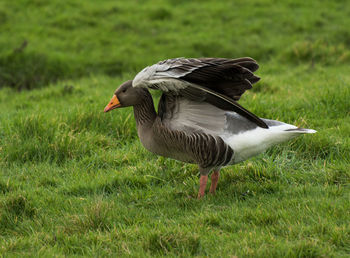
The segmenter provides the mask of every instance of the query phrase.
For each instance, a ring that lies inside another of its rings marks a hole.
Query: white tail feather
[[[265,129],[258,127],[252,130],[245,131],[237,134],[231,135],[226,135],[222,137],[227,144],[234,150],[235,154],[233,161],[233,163],[237,163],[243,161],[264,151],[268,148],[274,145],[284,142],[300,135],[301,134],[307,134],[316,133],[316,131],[312,129],[299,128],[293,125],[283,123],[279,125],[275,126],[270,126],[269,129]]]

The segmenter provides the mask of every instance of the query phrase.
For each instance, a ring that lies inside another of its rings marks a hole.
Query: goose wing
[[[193,101],[207,102],[221,109],[236,112],[263,128],[268,128],[265,122],[255,115],[241,106],[236,102],[245,91],[251,88],[253,83],[257,82],[260,79],[252,73],[258,69],[258,64],[251,58],[246,57],[237,59],[213,58],[178,58],[165,60],[151,66],[145,68],[139,73],[135,77],[133,81],[133,87],[140,87],[160,90],[169,95],[177,95],[182,96]]]

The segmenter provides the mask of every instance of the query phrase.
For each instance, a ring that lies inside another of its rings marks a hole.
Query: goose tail
[[[313,134],[317,132],[317,131],[313,129],[299,128],[293,128],[291,129],[287,129],[284,131],[291,132],[292,132],[304,134]]]

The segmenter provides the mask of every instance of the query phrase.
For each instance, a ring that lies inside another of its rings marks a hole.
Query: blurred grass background
[[[350,116],[350,74],[350,6],[347,1],[283,1],[264,0],[242,1],[135,1],[82,1],[6,0],[0,2],[0,249],[1,255],[28,256],[157,256],[320,257],[347,257],[350,252],[350,193],[349,186]],[[251,55],[261,66],[258,71],[261,81],[242,97],[241,104],[258,115],[318,130],[318,134],[305,136],[274,148],[256,158],[223,170],[216,196],[208,196],[200,201],[194,199],[198,186],[198,172],[196,167],[153,155],[144,150],[138,140],[131,109],[123,109],[104,114],[102,110],[119,84],[132,77],[144,67],[160,60],[179,56],[190,57],[219,57],[234,58]]]
[[[0,86],[11,86],[17,88],[35,88],[63,78],[73,78],[86,76],[90,74],[104,74],[117,77],[126,72],[137,72],[142,68],[159,60],[181,56],[222,56],[227,57],[252,56],[260,62],[273,62],[294,66],[302,63],[324,65],[336,65],[349,63],[350,53],[347,47],[350,43],[350,33],[347,27],[349,23],[349,8],[345,1],[333,1],[329,3],[323,3],[319,1],[286,1],[282,2],[270,0],[251,1],[247,2],[235,1],[102,1],[97,4],[93,1],[67,1],[21,0],[14,3],[5,0],[0,3],[0,25],[2,37],[0,39]]]

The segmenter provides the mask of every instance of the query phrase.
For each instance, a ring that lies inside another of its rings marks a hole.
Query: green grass
[[[0,256],[156,256],[321,257],[346,257],[350,255],[350,76],[349,72],[350,54],[349,44],[350,6],[344,1],[289,1],[279,2],[267,0],[241,1],[117,1],[23,1],[0,1]],[[274,119],[317,130],[317,134],[304,136],[276,147],[257,157],[240,164],[223,169],[216,194],[197,201],[198,175],[197,167],[154,155],[144,150],[138,139],[131,109],[121,109],[105,114],[103,109],[119,84],[135,75],[141,68],[166,58],[178,56],[194,57],[207,56],[230,57],[251,56],[261,64],[258,74],[263,79],[242,97],[241,104],[262,117]]]

